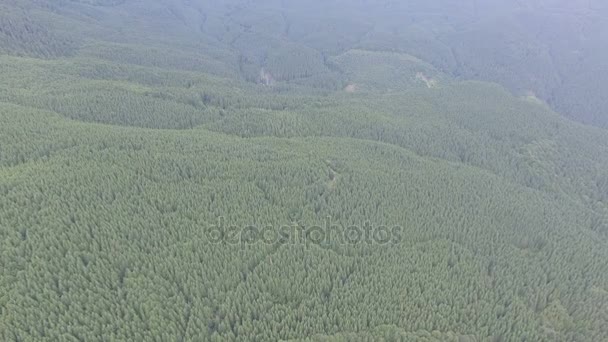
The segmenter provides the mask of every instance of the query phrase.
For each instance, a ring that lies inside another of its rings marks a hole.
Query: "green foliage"
[[[387,91],[402,90],[416,87],[437,88],[446,82],[445,77],[430,65],[414,57],[408,55],[395,53],[385,53],[356,50],[349,50],[349,51],[335,58],[334,62],[338,68],[344,72],[352,87],[347,89],[352,92],[362,91]]]
[[[608,132],[563,119],[535,97],[517,97],[498,84],[457,79],[473,75],[511,85],[526,73],[507,73],[525,51],[519,44],[528,35],[514,30],[517,41],[500,59],[486,58],[501,47],[499,32],[484,30],[489,21],[475,21],[471,12],[493,13],[506,8],[474,8],[470,2],[387,3],[367,12],[365,3],[340,0],[321,2],[173,1],[59,1],[50,3],[25,0],[2,6],[0,31],[0,340],[7,341],[275,341],[602,341],[608,339]],[[346,239],[350,226],[392,227],[389,242],[380,243],[364,235],[356,244]],[[217,227],[244,229],[253,225],[268,234],[253,241],[242,235],[216,242]],[[325,227],[323,240],[301,237],[302,228]],[[476,36],[497,42],[470,49]],[[551,93],[551,87],[537,79],[540,98]],[[546,54],[535,50],[540,65]],[[82,29],[69,33],[70,24]],[[401,18],[403,26],[391,27]]]
[[[26,11],[19,9],[7,7],[6,5],[0,5],[0,53],[22,56],[29,56],[45,58],[51,58],[72,55],[75,49],[74,42],[53,32],[46,26],[29,17]]]

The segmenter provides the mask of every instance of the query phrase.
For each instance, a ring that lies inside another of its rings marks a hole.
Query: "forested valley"
[[[608,341],[608,105],[606,98],[608,75],[608,6],[602,1],[535,0],[531,1],[253,0],[0,0],[0,341]]]

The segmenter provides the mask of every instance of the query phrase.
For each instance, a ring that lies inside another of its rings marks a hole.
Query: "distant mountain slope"
[[[226,67],[239,72],[242,78],[256,83],[269,78],[331,88],[343,86],[341,75],[329,72],[325,63],[328,58],[356,49],[407,53],[414,56],[459,79],[476,79],[500,83],[517,95],[534,94],[560,113],[580,122],[606,128],[608,124],[607,104],[602,88],[608,78],[608,49],[608,28],[603,19],[608,12],[608,7],[600,0],[570,2],[561,0],[522,2],[495,0],[484,2],[439,0],[401,3],[393,1],[355,2],[336,0],[320,2],[248,1],[236,0],[214,4],[204,1],[160,0],[145,2],[122,0],[41,2],[30,0],[19,0],[12,7],[6,4],[0,19],[0,45],[4,53],[42,57],[70,55],[92,38],[114,43],[136,43],[149,49],[144,55],[151,59],[140,63],[158,65],[161,52],[174,63],[185,62],[191,68],[196,58],[201,59],[200,68],[207,72],[228,73]],[[133,59],[132,46],[123,52],[105,49],[96,53]],[[168,51],[179,45],[183,57]],[[163,52],[150,50],[151,46],[158,46]]]

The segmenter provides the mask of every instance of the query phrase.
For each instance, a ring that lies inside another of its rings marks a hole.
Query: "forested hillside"
[[[608,339],[608,108],[604,101],[606,71],[607,7],[602,1],[396,1],[150,0],[16,0],[0,4],[0,341],[603,341]]]

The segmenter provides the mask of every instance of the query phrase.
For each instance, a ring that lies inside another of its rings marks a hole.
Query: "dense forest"
[[[608,76],[608,5],[599,0],[467,1],[443,0],[419,1],[149,0],[16,0],[0,3],[0,341],[608,341],[608,104],[604,95]]]

